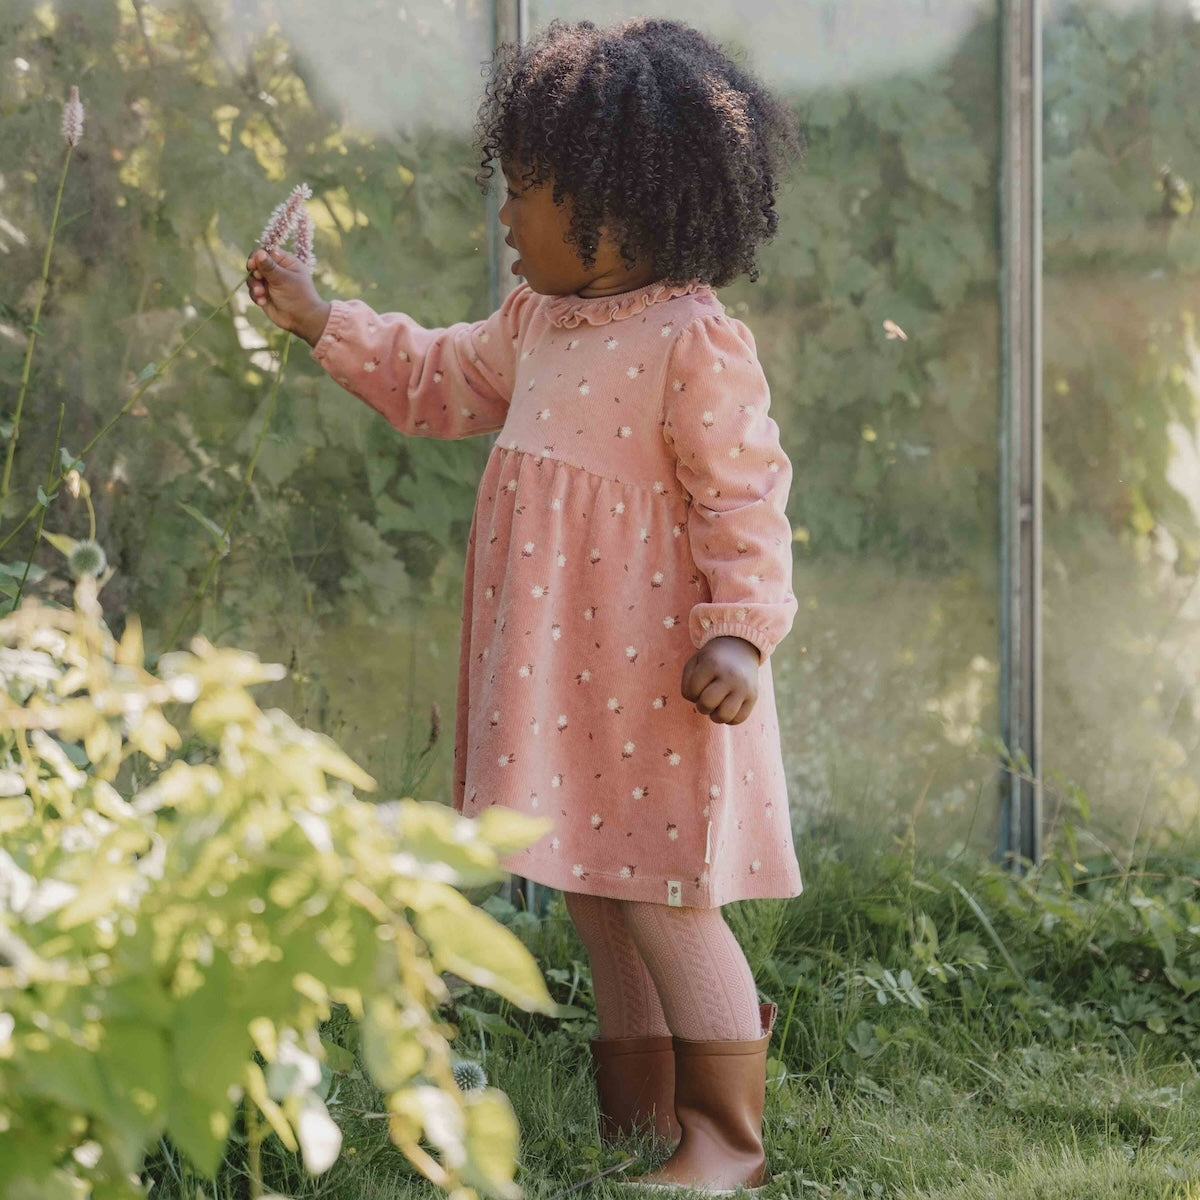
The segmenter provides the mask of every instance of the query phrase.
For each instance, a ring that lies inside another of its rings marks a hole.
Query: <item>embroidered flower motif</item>
[[[561,498],[559,497],[552,498],[550,507],[552,511],[557,511],[561,510]]]
[[[521,553],[522,557],[529,557],[534,553],[535,547],[535,543],[529,541],[524,544]]]
[[[547,585],[538,584],[531,587],[531,595],[535,598],[542,598],[550,593]]]
[[[517,481],[513,479],[508,481],[505,486],[505,490],[510,493],[515,493],[517,486]]]
[[[485,594],[486,598],[493,598],[495,594],[495,587],[492,585],[488,585],[485,590]]]
[[[568,717],[564,714],[559,714],[556,724],[559,731],[565,730],[568,726]]]
[[[678,830],[676,825],[668,823],[666,827],[667,836],[671,840],[677,840],[678,836]]]
[[[539,411],[536,415],[536,419],[541,420],[549,419],[551,415],[551,410],[547,408]]]
[[[551,785],[553,788],[557,788],[561,787],[564,779],[564,777],[561,773],[557,773],[552,776]]]
[[[619,876],[623,878],[628,878],[633,875],[635,868],[633,865],[623,865],[618,872]]]
[[[610,515],[623,515],[625,511],[625,506],[623,501],[618,501],[615,505],[610,508]]]
[[[662,571],[657,571],[651,578],[651,587],[656,588],[660,587],[664,584],[665,576]]]
[[[603,823],[603,817],[598,813],[593,813],[590,819],[592,828],[597,829],[601,828]]]
[[[589,669],[584,669],[575,677],[578,684],[590,682],[591,678],[591,673]]]
[[[667,760],[670,766],[678,766],[681,761],[681,755],[668,747],[664,752],[664,756]]]
[[[637,660],[638,652],[634,646],[631,645],[626,647],[625,651],[625,655],[628,661],[634,664]]]
[[[531,676],[533,672],[533,664],[523,664],[518,671],[518,675],[523,678],[527,678]]]
[[[492,727],[494,727],[499,723],[500,717],[500,712],[496,709],[491,715],[489,722]]]
[[[659,695],[652,700],[652,708],[657,709],[661,709],[665,707],[668,698],[664,695]]]
[[[720,785],[714,784],[709,787],[709,794],[711,798],[715,799],[720,797],[721,793]]]
[[[726,361],[723,356],[719,356],[713,361],[712,368],[715,373],[719,373],[724,371],[726,366]]]
[[[501,754],[498,758],[498,765],[503,768],[515,761],[515,753],[508,753],[506,754]]]
[[[609,711],[618,714],[623,711],[622,705],[617,697],[610,697],[607,702],[607,707]]]
[[[572,870],[573,875],[581,879],[586,877],[586,873],[582,864],[577,863],[573,865]]]
[[[644,364],[630,365],[625,372],[630,379],[636,379],[640,374],[644,373]]]
[[[586,608],[583,612],[583,616],[585,620],[590,620],[594,619],[597,609],[593,606]]]
[[[672,381],[672,389],[678,393],[685,391],[685,385],[682,380],[677,378]]]
[[[593,564],[599,562],[601,558],[601,554],[599,548],[593,547],[589,552],[589,562]]]
[[[751,862],[749,870],[753,874],[758,873],[761,868],[761,862],[758,858]]]
[[[661,481],[655,481],[652,486],[652,491],[656,494],[660,495],[665,494],[667,489]]]
[[[557,851],[560,847],[560,840],[556,837],[552,839],[550,844],[552,850]]]
[[[744,773],[742,781],[745,783],[749,783],[753,781],[755,777],[755,772],[751,769],[749,769]]]
[[[773,459],[768,461],[767,467],[768,471],[774,473],[779,471],[779,463]]]
[[[435,371],[433,374],[433,383],[439,383],[443,380],[444,376],[443,372],[439,371]]]
[[[590,387],[586,379],[582,379],[578,386],[579,393],[584,396],[590,394]]]
[[[539,807],[540,803],[540,798],[536,792],[530,792],[530,806],[535,809]]]
[[[632,428],[626,424],[619,427],[616,436],[620,438],[628,438],[632,436]]]
[[[556,563],[561,567],[566,565],[567,560],[565,555],[560,552],[556,555]]]
[[[685,527],[682,523],[675,523],[672,528],[672,535],[677,538],[683,534]]]
[[[714,415],[712,411],[705,411],[702,415],[702,423],[706,428],[710,428],[714,423]]]
[[[619,343],[615,337],[609,336],[604,343],[606,350],[613,351],[618,347]]]
[[[631,741],[627,741],[622,748],[622,758],[627,759],[633,756],[635,748],[635,743]]]
[[[680,617],[669,615],[663,618],[663,625],[668,629],[673,628],[677,625]]]
[[[740,443],[737,446],[731,446],[728,450],[728,456],[732,458],[738,458],[744,451],[744,444]]]
[[[376,368],[377,363],[373,361],[367,361],[362,364],[362,370],[367,373],[373,373]]]
[[[667,322],[661,327],[660,336],[664,338],[669,337],[673,330],[673,325],[671,322]]]
[[[641,800],[649,795],[649,788],[644,786],[637,786],[632,789],[631,794],[632,798],[636,800]]]
[[[561,639],[562,633],[561,625],[555,622],[551,627],[552,639],[556,641]]]

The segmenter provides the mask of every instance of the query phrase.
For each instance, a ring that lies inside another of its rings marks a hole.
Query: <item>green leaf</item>
[[[222,527],[218,525],[207,516],[191,505],[181,500],[177,504],[208,531],[212,538],[215,546],[228,550],[230,539],[226,536]]]
[[[471,982],[494,991],[523,1008],[552,1013],[555,1005],[547,990],[536,961],[525,945],[510,931],[456,893],[449,893],[459,902],[417,911],[414,915],[414,925],[428,946],[436,969],[456,973]]]
[[[513,1181],[519,1138],[519,1126],[507,1096],[496,1088],[487,1088],[465,1094],[462,1101],[466,1124],[465,1135],[467,1159],[463,1169],[465,1182],[478,1188],[486,1195],[499,1197],[503,1200],[518,1200],[523,1192]]]

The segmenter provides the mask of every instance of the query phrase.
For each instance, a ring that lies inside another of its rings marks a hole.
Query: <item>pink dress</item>
[[[495,804],[553,820],[553,828],[532,846],[502,859],[507,870],[563,891],[708,908],[745,898],[797,896],[803,888],[794,850],[769,655],[790,629],[798,605],[791,589],[791,529],[784,510],[792,471],[769,413],[769,391],[748,329],[727,315],[710,287],[694,282],[684,286],[655,285],[603,299],[539,295],[522,283],[487,320],[427,331],[401,313],[378,314],[361,301],[336,301],[313,356],[333,378],[406,434],[452,439],[499,430],[479,487],[467,551],[456,721],[454,809],[470,817]],[[680,695],[683,666],[703,643],[721,634],[745,638],[761,651],[758,701],[740,725],[716,724]]]

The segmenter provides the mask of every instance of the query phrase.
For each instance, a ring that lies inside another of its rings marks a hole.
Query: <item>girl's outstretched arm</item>
[[[677,457],[676,476],[692,498],[687,527],[693,557],[709,582],[711,598],[692,607],[688,627],[697,649],[718,637],[739,637],[755,645],[764,661],[790,630],[798,607],[791,585],[792,533],[785,509],[793,469],[780,444],[778,426],[769,415],[769,391],[749,329],[740,322],[723,315],[699,317],[679,333],[666,377],[663,435]]]
[[[337,382],[371,406],[400,431],[410,435],[454,439],[501,429],[511,400],[520,330],[533,292],[523,283],[486,320],[427,330],[402,312],[377,313],[361,300],[333,301],[325,327],[313,347],[312,356]]]

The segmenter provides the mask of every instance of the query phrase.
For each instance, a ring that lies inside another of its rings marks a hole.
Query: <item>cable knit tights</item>
[[[761,1036],[757,991],[747,960],[718,908],[673,907],[644,901],[627,901],[570,892],[564,893],[567,909],[589,955],[601,1037],[627,1037],[671,1034],[689,1040],[749,1040]]]

